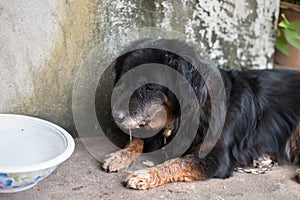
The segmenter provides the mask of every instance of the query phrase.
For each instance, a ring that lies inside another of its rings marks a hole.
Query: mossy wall
[[[72,117],[72,90],[77,73],[85,58],[92,49],[98,45],[113,38],[120,37],[112,42],[112,51],[116,52],[121,46],[127,42],[132,29],[148,27],[160,28],[156,30],[171,30],[176,31],[188,41],[197,46],[204,55],[212,59],[215,63],[233,68],[272,68],[273,64],[272,60],[274,51],[274,32],[278,14],[279,0],[272,1],[266,0],[215,0],[207,1],[179,0],[125,0],[37,0],[27,1],[17,0],[0,2],[0,86],[1,90],[0,103],[0,113],[17,113],[35,116],[49,120],[65,128],[76,136],[76,132]],[[103,102],[101,109],[106,109],[110,102]]]

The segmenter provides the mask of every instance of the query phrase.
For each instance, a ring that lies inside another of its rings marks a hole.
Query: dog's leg
[[[296,147],[295,148],[293,152],[294,156],[294,163],[299,165],[300,163],[300,137],[298,137],[296,141],[297,141]],[[300,169],[299,167],[296,171],[296,178],[299,183],[300,183]]]
[[[190,181],[207,179],[208,176],[198,163],[199,159],[195,158],[191,155],[186,157],[172,159],[154,167],[141,170],[139,170],[128,176],[125,181],[125,186],[130,188],[137,189],[147,189],[161,185],[169,182],[182,181],[190,182]]]
[[[102,167],[105,171],[110,172],[115,172],[121,169],[127,168],[142,152],[143,151],[144,141],[141,139],[137,138],[133,138],[132,141],[127,144],[124,149],[118,151],[114,153],[109,154],[105,160],[104,159],[104,163]]]
[[[300,165],[300,122],[297,127],[295,132],[290,139],[290,140],[286,147],[286,152],[288,156],[293,158],[293,163],[296,164]],[[299,167],[296,171],[296,179],[300,184],[300,169]]]

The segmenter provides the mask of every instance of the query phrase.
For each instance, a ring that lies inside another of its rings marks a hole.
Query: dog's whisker
[[[129,129],[130,141],[130,146],[132,143],[132,131],[133,130]]]

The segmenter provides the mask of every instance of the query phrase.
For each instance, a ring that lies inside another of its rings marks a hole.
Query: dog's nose
[[[116,122],[121,123],[125,120],[126,116],[126,115],[125,111],[117,111],[115,112],[114,112],[113,116]]]

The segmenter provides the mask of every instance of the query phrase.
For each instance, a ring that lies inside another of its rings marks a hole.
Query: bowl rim
[[[0,173],[22,173],[33,172],[42,170],[57,166],[58,165],[66,160],[71,156],[74,151],[75,147],[75,143],[73,138],[72,137],[66,130],[55,124],[51,122],[38,118],[30,116],[25,115],[13,114],[0,114],[0,120],[2,116],[3,117],[18,118],[23,118],[38,122],[44,125],[49,126],[59,133],[65,140],[66,146],[64,151],[55,157],[49,160],[41,162],[40,163],[21,166],[15,167],[11,166],[5,167],[1,167],[1,164],[0,167]]]

